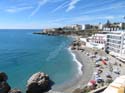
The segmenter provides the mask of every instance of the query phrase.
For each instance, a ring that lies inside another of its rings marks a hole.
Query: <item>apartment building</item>
[[[106,40],[107,36],[108,35],[101,33],[103,34],[99,33],[97,34],[95,34],[90,37],[87,38],[86,41],[87,42],[86,45],[88,47],[100,49],[105,49],[106,42],[107,38]]]
[[[125,32],[123,31],[114,31],[116,32],[112,31],[114,32],[109,32],[107,35],[106,52],[107,50],[110,54],[115,56],[123,60],[125,60]]]
[[[120,22],[116,23],[117,22],[113,23],[112,23],[108,20],[106,24],[103,25],[103,31],[114,31],[125,30],[125,23],[124,22]]]
[[[71,30],[74,31],[81,31],[82,29],[82,25],[76,24],[72,25],[68,25],[63,27],[64,30],[71,31]]]

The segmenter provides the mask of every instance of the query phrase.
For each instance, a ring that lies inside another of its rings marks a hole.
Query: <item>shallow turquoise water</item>
[[[75,62],[73,62],[72,57],[68,50],[67,51],[68,46],[71,42],[71,39],[66,37],[53,36],[49,36],[37,35],[31,33],[35,31],[41,31],[39,30],[0,30],[0,71],[2,71],[6,72],[9,78],[8,82],[12,87],[13,88],[18,88],[24,91],[26,87],[26,82],[30,76],[34,73],[41,71],[46,73],[49,74],[50,78],[55,82],[55,85],[60,85],[70,80],[75,75],[77,67]]]

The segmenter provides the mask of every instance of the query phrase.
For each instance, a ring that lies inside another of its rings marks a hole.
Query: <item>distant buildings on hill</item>
[[[72,24],[74,25],[67,25],[63,27],[56,28],[44,29],[43,30],[44,32],[51,31],[81,31],[82,29],[82,25],[76,24]]]
[[[125,23],[121,22],[122,23],[115,23],[117,22],[113,23],[112,23],[108,20],[106,24],[103,25],[103,30],[106,31],[114,31],[121,30],[125,30]]]
[[[63,27],[62,29],[66,31],[72,31],[70,30],[75,31],[81,31],[82,29],[82,25],[76,24],[72,25],[68,25]]]
[[[79,25],[81,24],[69,25],[63,27],[61,28],[67,31],[72,31],[70,30],[75,31],[84,31],[91,30],[104,31],[114,31],[121,30],[125,30],[125,23],[121,22],[116,22],[112,23],[108,20],[107,19],[107,23],[103,24],[100,23],[95,25],[89,24]]]
[[[96,25],[87,24],[83,25],[83,29],[84,28],[83,30],[96,30],[107,31],[114,31],[121,30],[125,30],[125,23],[121,22],[115,23],[117,22],[111,23],[108,19],[107,23],[103,24],[100,23]]]
[[[44,29],[44,31],[63,31],[61,30],[66,31],[86,31],[90,30],[94,31],[92,30],[99,31],[114,31],[121,30],[125,30],[125,23],[121,22],[116,22],[112,23],[108,20],[107,19],[107,23],[103,24],[100,23],[95,25],[91,24],[87,24],[81,25],[79,24],[67,25],[63,27],[55,28],[48,29]]]
[[[102,24],[94,25],[89,24],[85,24],[84,26],[83,24],[83,30],[102,30]]]

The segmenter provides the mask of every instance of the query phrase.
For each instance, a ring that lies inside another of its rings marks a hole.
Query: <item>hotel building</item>
[[[70,30],[75,31],[81,31],[82,29],[82,25],[76,24],[72,25],[68,25],[63,27],[63,29],[67,31],[72,31]]]
[[[105,49],[106,39],[107,41],[107,35],[105,34],[97,33],[99,34],[95,34],[90,37],[89,36],[86,40],[86,46],[91,48],[104,49]],[[82,38],[81,40],[83,40]]]
[[[122,60],[125,61],[125,32],[123,31],[112,31],[114,32],[109,32],[107,35],[106,51],[110,53],[112,55],[113,55]]]

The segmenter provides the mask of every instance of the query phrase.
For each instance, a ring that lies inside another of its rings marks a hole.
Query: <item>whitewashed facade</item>
[[[107,40],[106,47],[106,51],[107,51],[111,54],[123,60],[125,60],[125,32],[123,31],[118,31],[114,32],[111,32],[107,34]]]
[[[107,37],[107,35],[105,34],[94,34],[96,35],[92,35],[89,39],[90,44],[94,46],[92,47],[95,47],[99,49],[101,49],[105,48]]]
[[[104,49],[106,44],[106,39],[107,41],[106,37],[107,38],[106,34],[96,34],[94,35],[90,36],[92,37],[84,38],[80,38],[81,41],[86,42],[86,47],[95,48],[100,49]]]

